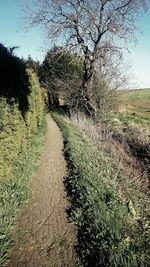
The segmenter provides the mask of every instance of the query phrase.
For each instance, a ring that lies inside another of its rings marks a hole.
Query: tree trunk
[[[86,56],[86,58],[84,62],[84,71],[82,87],[82,93],[83,109],[87,114],[91,116],[91,115],[95,115],[96,111],[96,108],[93,106],[91,96],[90,97],[91,93],[90,92],[92,88],[91,87],[91,82],[94,72],[94,61],[92,60],[90,60],[89,56]]]

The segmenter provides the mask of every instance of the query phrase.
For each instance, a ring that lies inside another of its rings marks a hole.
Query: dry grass
[[[112,185],[118,188],[122,192],[126,199],[134,199],[134,201],[139,210],[141,209],[141,198],[149,205],[150,200],[149,197],[150,192],[149,189],[149,173],[150,169],[149,166],[142,161],[133,154],[129,145],[129,141],[133,144],[134,137],[135,139],[135,144],[137,141],[137,147],[139,147],[139,143],[143,148],[147,148],[149,143],[149,137],[146,138],[144,133],[141,130],[139,135],[136,131],[136,128],[132,128],[132,134],[127,133],[126,136],[119,134],[120,140],[115,136],[111,126],[100,122],[96,123],[91,119],[86,117],[83,113],[72,113],[70,118],[72,122],[82,130],[83,135],[87,135],[98,149],[104,152],[106,159],[106,165],[109,169],[109,162],[111,158],[118,167],[118,169],[115,177],[112,177]],[[126,178],[121,181],[121,182],[115,179],[118,173],[122,173]],[[132,137],[132,140],[129,139]]]

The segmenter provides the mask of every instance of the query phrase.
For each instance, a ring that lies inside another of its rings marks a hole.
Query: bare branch
[[[127,43],[132,41],[134,37],[134,34],[137,28],[136,21],[141,12],[145,11],[145,7],[148,1],[149,0],[72,0],[21,0],[28,3],[27,12],[28,19],[31,26],[41,25],[46,31],[51,42],[57,41],[58,46],[63,42],[65,46],[79,51],[84,61],[83,94],[85,98],[89,101],[89,83],[95,71],[97,71],[97,66],[101,66],[108,61],[108,57],[110,54],[115,55],[121,59],[123,50],[127,47]]]

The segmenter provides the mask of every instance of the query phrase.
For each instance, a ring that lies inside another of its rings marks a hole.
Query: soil
[[[41,157],[38,173],[32,177],[30,184],[32,195],[27,205],[22,210],[17,223],[15,231],[17,234],[16,244],[13,249],[10,256],[10,260],[7,267],[74,267],[76,258],[74,247],[76,238],[75,229],[73,225],[68,222],[66,210],[68,206],[63,180],[66,175],[66,163],[63,154],[63,140],[62,135],[58,127],[49,114],[47,117],[47,131],[44,151]]]

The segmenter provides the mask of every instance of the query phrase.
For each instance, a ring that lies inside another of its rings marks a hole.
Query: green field
[[[143,119],[150,120],[150,89],[139,89],[135,90],[127,91],[123,94],[123,106],[125,106],[126,111],[130,112],[134,112],[140,117]]]

